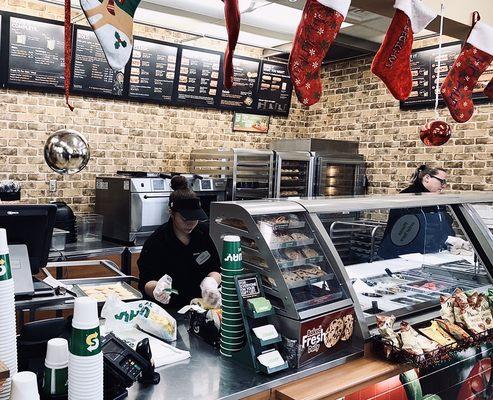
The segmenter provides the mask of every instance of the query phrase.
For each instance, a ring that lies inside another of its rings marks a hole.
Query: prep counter
[[[347,394],[359,387],[378,382],[407,370],[410,366],[400,366],[370,357],[353,360],[346,359],[346,364],[340,365],[322,360],[315,361],[308,366],[297,370],[288,370],[271,376],[258,373],[221,356],[219,350],[207,344],[199,337],[188,332],[187,317],[178,316],[178,339],[175,345],[180,349],[190,351],[191,359],[157,369],[161,376],[159,385],[144,387],[136,382],[129,390],[128,400],[166,399],[181,400],[233,400],[251,397],[256,400],[279,399],[302,399],[301,395],[290,394],[290,398],[280,392],[290,393],[295,383],[297,393],[312,386],[311,379],[322,380],[326,382],[318,385],[318,395],[312,399],[325,399],[333,394]],[[346,373],[350,374],[349,379],[345,379]],[[306,385],[302,382],[307,378]]]

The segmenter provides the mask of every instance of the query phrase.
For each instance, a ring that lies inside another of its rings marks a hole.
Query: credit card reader
[[[147,371],[152,368],[151,362],[140,355],[124,342],[112,333],[110,333],[102,338],[102,342],[101,346],[104,357],[104,381],[105,399],[110,399],[115,400],[125,398],[128,394],[126,388],[130,387],[135,382]]]

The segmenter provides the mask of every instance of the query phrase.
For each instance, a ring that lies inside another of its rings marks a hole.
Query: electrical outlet
[[[57,188],[57,180],[51,179],[53,180],[49,180],[49,191],[52,192],[56,192]]]

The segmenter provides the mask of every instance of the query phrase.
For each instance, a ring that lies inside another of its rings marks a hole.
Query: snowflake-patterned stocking
[[[424,29],[436,16],[434,12],[430,10],[419,0],[396,0],[394,6],[396,10],[383,42],[372,63],[371,71],[383,81],[394,97],[398,100],[404,100],[408,98],[412,89],[412,78],[410,66],[410,57],[415,34]]]
[[[474,107],[472,99],[472,93],[477,81],[493,60],[493,27],[479,20],[474,26],[459,56],[450,70],[444,82],[441,87],[442,96],[454,120],[460,123],[467,122],[472,116],[474,111]]]
[[[289,68],[296,94],[300,102],[306,106],[312,105],[319,101],[322,93],[322,87],[320,77],[321,64],[331,45],[335,39],[348,12],[351,0],[307,0],[303,12],[302,18],[296,33],[289,61]]]
[[[80,0],[80,4],[102,47],[104,53],[111,68],[118,71],[123,69],[129,60],[132,51],[133,41],[133,20],[134,14],[141,0]]]

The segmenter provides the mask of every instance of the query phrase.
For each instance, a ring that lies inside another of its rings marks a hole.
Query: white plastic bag
[[[102,310],[101,315],[106,320],[105,324],[107,331],[121,331],[137,326],[141,329],[166,341],[172,341],[176,340],[177,334],[177,329],[176,320],[160,306],[152,302],[144,300],[129,302],[126,303],[120,300],[115,296],[110,296],[107,300]]]

